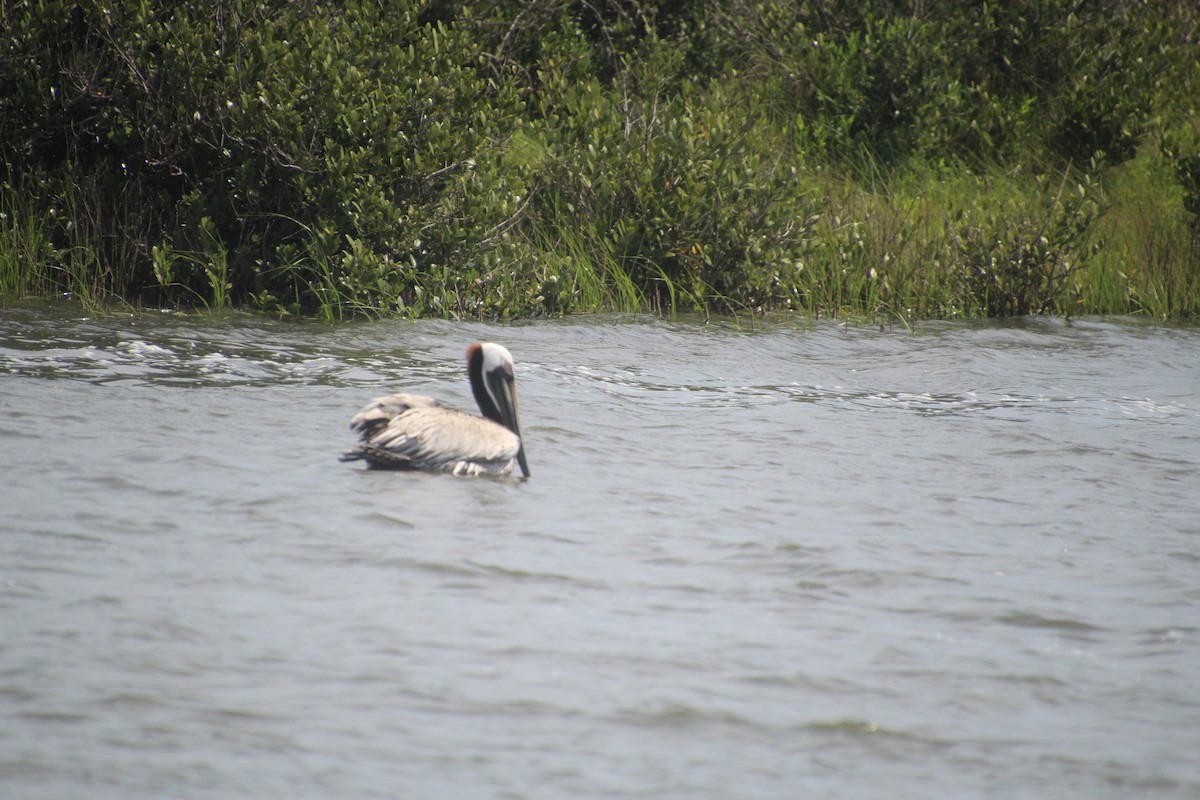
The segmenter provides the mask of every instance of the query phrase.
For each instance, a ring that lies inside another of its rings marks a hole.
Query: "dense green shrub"
[[[542,73],[551,101],[539,105],[542,116],[536,129],[547,155],[544,168],[549,180],[540,197],[535,224],[573,226],[593,260],[619,262],[643,292],[663,306],[684,298],[688,305],[775,306],[781,298],[779,279],[760,265],[783,263],[803,240],[815,201],[804,187],[801,162],[782,140],[764,140],[763,114],[738,85],[717,81],[693,82],[683,75],[683,52],[649,38],[625,70],[626,95],[613,95],[596,77],[569,76],[549,65]]]
[[[7,169],[0,177],[0,287],[8,295],[57,287],[159,303],[245,304],[284,311],[500,316],[621,307],[843,310],[933,315],[1071,312],[1094,283],[1083,276],[1104,243],[1105,175],[1133,159],[1142,169],[1157,152],[1181,191],[1177,201],[1200,219],[1200,165],[1196,10],[1179,0],[1124,0],[1118,3],[1036,0],[974,6],[942,0],[903,5],[891,0],[493,0],[486,2],[224,0],[214,4],[24,0],[0,5],[0,147]],[[1191,296],[1200,234],[1186,247],[1173,245],[1169,296]]]
[[[813,129],[813,144],[840,152],[868,151],[878,158],[903,160],[912,155],[986,162],[1010,158],[1033,149],[1084,163],[1102,152],[1115,162],[1132,157],[1152,97],[1152,82],[1160,66],[1155,45],[1161,34],[1160,10],[1143,3],[1090,4],[1069,0],[1029,0],[971,5],[945,0],[910,5],[881,0],[852,3],[823,3],[804,0],[734,0],[717,20],[732,59],[748,65],[750,78],[774,90],[778,109],[802,117],[797,123]]]
[[[61,204],[69,193],[83,193],[91,225],[128,240],[138,267],[117,290],[181,289],[209,296],[214,282],[267,304],[296,298],[305,303],[403,306],[428,286],[442,293],[449,272],[466,284],[488,265],[475,263],[471,241],[502,224],[524,191],[518,180],[499,170],[498,148],[520,116],[521,104],[514,82],[482,52],[466,29],[422,20],[418,3],[173,3],[158,7],[131,1],[100,5],[61,2],[17,4],[5,11],[13,30],[5,66],[7,89],[0,125],[17,186],[45,180],[47,204]]]

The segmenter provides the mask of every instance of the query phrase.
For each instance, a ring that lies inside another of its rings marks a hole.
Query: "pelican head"
[[[528,477],[530,473],[526,460],[520,426],[513,360],[509,351],[501,345],[489,342],[469,345],[467,352],[468,374],[473,394],[483,416],[507,428],[515,434],[521,442],[516,458],[524,476]]]

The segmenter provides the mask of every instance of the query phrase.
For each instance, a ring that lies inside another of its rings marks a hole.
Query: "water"
[[[914,334],[824,323],[737,330],[733,325],[609,316],[505,326],[435,322],[322,325],[155,314],[84,320],[74,310],[47,306],[0,309],[0,796],[7,798],[878,798],[1200,797],[1200,329],[1103,320],[927,325]],[[335,460],[350,440],[348,418],[376,394],[407,388],[471,407],[461,356],[469,341],[502,341],[516,356],[531,480],[465,479],[368,471]]]

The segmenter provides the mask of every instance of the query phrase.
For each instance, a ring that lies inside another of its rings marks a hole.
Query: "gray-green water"
[[[7,798],[992,798],[1200,797],[1200,330],[1104,320],[928,325],[916,334],[820,324],[739,332],[728,326],[603,317],[516,325],[375,323],[330,327],[152,314],[87,320],[50,306],[0,309],[0,796]],[[471,407],[461,359],[468,342],[500,340],[515,356],[532,479],[527,482],[370,472],[337,461],[351,415],[376,394],[408,388]]]

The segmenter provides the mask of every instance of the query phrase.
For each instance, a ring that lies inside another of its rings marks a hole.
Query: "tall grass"
[[[909,318],[944,318],[1038,314],[1151,314],[1162,317],[1195,315],[1200,297],[1200,272],[1193,221],[1183,207],[1182,194],[1148,147],[1144,155],[1114,170],[1095,163],[1084,170],[1067,167],[1036,173],[996,168],[979,171],[912,164],[883,176],[868,170],[826,173],[823,183],[828,208],[816,224],[808,253],[796,263],[795,281],[809,313]]]
[[[50,264],[56,260],[56,253],[50,240],[44,215],[34,213],[27,195],[20,194],[8,181],[0,183],[0,297],[16,299],[30,295],[46,293],[52,289],[47,273]]]
[[[1162,318],[1200,315],[1200,219],[1186,210],[1184,192],[1155,148],[1144,146],[1136,159],[1112,171],[1109,182],[1111,205],[1092,231],[1093,242],[1098,251],[1090,269],[1078,276],[1079,313],[1144,314]]]
[[[68,196],[61,205],[44,210],[36,206],[33,193],[7,180],[0,183],[0,298],[15,299],[59,293],[74,297],[91,314],[110,303],[123,301],[112,293],[113,282],[120,280],[107,265],[111,263],[103,251],[106,245],[102,236],[81,209],[75,196]],[[127,261],[130,255],[117,249],[117,259]]]
[[[368,294],[345,280],[345,270],[322,249],[319,237],[312,236],[275,270],[270,286],[292,285],[290,297],[264,290],[246,295],[243,304],[280,315],[310,314],[330,321],[353,316],[419,315],[492,316],[476,296],[487,291],[524,313],[557,315],[601,311],[650,312],[668,316],[688,312],[748,314],[789,311],[815,317],[842,316],[901,321],[1039,313],[1066,315],[1137,314],[1166,318],[1200,315],[1200,242],[1195,218],[1185,209],[1183,192],[1154,148],[1146,146],[1135,159],[1115,168],[1063,169],[1040,174],[996,168],[983,172],[917,163],[883,173],[872,168],[814,170],[818,212],[805,221],[808,231],[794,260],[753,265],[775,284],[775,300],[754,305],[716,290],[700,277],[623,251],[610,223],[579,214],[560,198],[545,201],[542,216],[525,222],[517,258],[486,269],[472,287],[447,274],[421,275],[414,294],[402,295],[381,284]],[[93,313],[117,299],[111,265],[128,259],[119,240],[103,240],[79,209],[68,204],[45,212],[32,206],[31,195],[0,184],[0,297],[11,299],[58,292],[71,294]],[[160,297],[218,312],[236,305],[225,249],[214,236],[209,247],[188,252],[155,247],[153,256]]]
[[[568,310],[587,312],[609,311],[634,313],[646,309],[646,299],[631,278],[631,271],[625,268],[608,248],[596,243],[590,243],[579,228],[559,223],[538,232],[537,246],[546,272],[541,283],[541,303],[548,313],[561,313]]]

